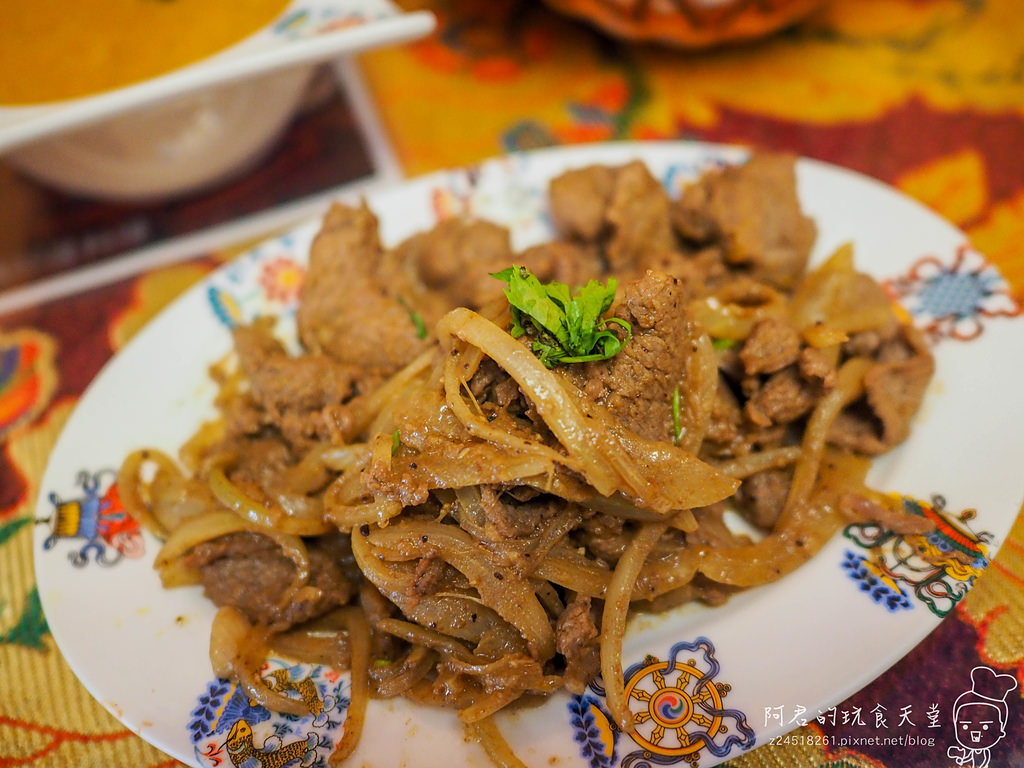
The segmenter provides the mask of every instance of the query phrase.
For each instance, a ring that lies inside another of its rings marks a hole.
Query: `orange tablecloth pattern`
[[[1024,287],[1024,21],[1016,0],[834,0],[799,27],[758,43],[695,54],[617,42],[526,0],[439,0],[414,4],[436,11],[439,30],[426,41],[365,56],[364,71],[395,149],[409,174],[467,163],[509,150],[588,141],[628,139],[697,139],[787,150],[850,167],[893,185],[957,223],[1019,293]],[[0,703],[0,768],[154,768],[177,764],[126,730],[77,683],[47,631],[32,573],[32,536],[35,500],[48,453],[80,394],[101,367],[158,309],[232,254],[215,253],[0,318]],[[970,669],[981,664],[1024,681],[1024,525],[1019,520],[994,561],[952,615],[901,663],[839,707],[840,717],[884,703],[895,713],[897,704],[948,700],[969,685]],[[761,747],[732,761],[741,768],[928,768],[949,765],[944,746],[954,742],[949,730],[938,731],[937,746],[822,743],[821,735],[857,737],[877,731],[812,721],[788,744]],[[1010,696],[1011,726],[993,752],[993,765],[1024,765],[1024,684]]]

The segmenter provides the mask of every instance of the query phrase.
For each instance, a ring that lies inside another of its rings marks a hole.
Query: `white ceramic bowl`
[[[5,158],[9,165],[53,187],[74,194],[128,201],[176,197],[214,185],[250,168],[270,150],[289,123],[296,110],[315,67],[305,66],[271,73],[202,90],[28,144],[11,151]]]
[[[0,149],[5,163],[54,187],[76,194],[122,200],[148,200],[179,196],[219,182],[250,167],[275,143],[294,115],[315,65],[326,60],[427,35],[436,21],[428,12],[403,13],[391,0],[292,0],[280,17],[264,29],[219,54],[151,80],[83,98],[25,107],[0,107]]]

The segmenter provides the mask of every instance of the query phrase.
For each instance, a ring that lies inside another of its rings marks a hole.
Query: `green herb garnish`
[[[678,445],[681,441],[683,433],[683,429],[681,415],[681,400],[680,391],[677,386],[673,392],[671,403],[671,408],[673,427],[672,441],[674,445]]]
[[[401,445],[401,439],[400,432],[397,428],[392,434],[391,449],[391,455],[394,456],[398,451]]]
[[[397,297],[398,302],[407,312],[416,329],[417,338],[422,339],[426,338],[428,334],[428,329],[426,323],[421,315],[408,304],[402,296]]]
[[[507,284],[505,292],[512,309],[513,324],[511,332],[516,338],[526,335],[532,336],[532,350],[549,369],[561,364],[604,360],[613,357],[631,337],[631,325],[622,319],[604,317],[614,300],[618,282],[610,277],[605,286],[592,280],[573,295],[568,285],[555,281],[544,284],[525,267],[513,266],[491,275]],[[625,340],[621,338],[608,327],[611,323],[625,329]]]
[[[738,344],[738,341],[734,339],[724,338],[714,338],[712,341],[713,348],[718,351],[722,351],[730,349],[734,347]]]

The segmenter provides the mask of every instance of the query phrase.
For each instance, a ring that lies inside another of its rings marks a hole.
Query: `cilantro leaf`
[[[568,285],[555,281],[543,283],[525,267],[514,266],[490,275],[508,284],[505,293],[512,309],[512,335],[518,338],[529,334],[533,351],[549,369],[558,365],[608,359],[618,353],[631,336],[631,325],[620,318],[604,318],[615,298],[617,283],[613,277],[604,284],[591,280],[574,296]],[[625,330],[625,340],[611,329],[609,325],[616,325]]]

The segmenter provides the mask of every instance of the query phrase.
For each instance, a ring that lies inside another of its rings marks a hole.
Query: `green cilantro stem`
[[[683,433],[683,429],[681,415],[681,397],[678,385],[673,391],[671,403],[671,408],[673,427],[672,441],[674,445],[678,445],[681,441]]]
[[[407,312],[416,329],[417,338],[422,339],[426,338],[428,334],[428,328],[421,314],[416,311],[407,303],[403,297],[400,296],[396,298],[398,302]]]

